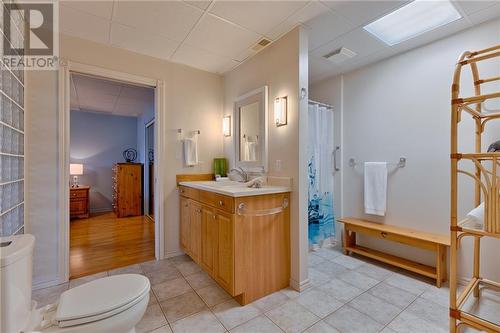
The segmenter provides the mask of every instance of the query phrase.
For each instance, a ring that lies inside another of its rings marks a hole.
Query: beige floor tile
[[[231,333],[282,333],[282,330],[271,321],[270,319],[263,315],[261,315],[231,330]]]
[[[449,324],[449,311],[448,307],[445,307],[431,301],[420,298],[418,298],[404,311],[406,312],[430,322],[437,326],[447,329]]]
[[[340,255],[332,260],[333,262],[343,266],[349,269],[355,269],[364,264],[365,264],[365,262],[355,257],[346,255]]]
[[[156,297],[152,291],[153,290],[150,290],[149,295],[149,300],[148,305],[154,304],[158,304],[158,301]]]
[[[152,331],[149,333],[172,333],[172,331],[169,325],[164,325],[166,326],[163,326]]]
[[[299,292],[295,290],[290,287],[286,288],[279,291],[283,293],[289,298],[292,299],[296,298],[300,296],[300,292]]]
[[[362,313],[374,319],[385,326],[393,320],[393,319],[403,310],[387,302],[368,293],[364,293],[351,301],[348,305]]]
[[[245,305],[247,306],[242,306],[235,301],[231,299],[214,307],[212,310],[216,316],[222,323],[226,329],[230,330],[244,323],[257,316],[261,313],[260,310],[251,304]]]
[[[348,302],[363,293],[364,291],[348,283],[338,279],[331,279],[329,282],[322,285],[317,288],[321,291],[327,292],[338,300],[342,302]]]
[[[339,279],[352,285],[364,291],[365,291],[377,285],[380,281],[376,280],[361,273],[359,273],[355,271],[346,271],[338,276]]]
[[[318,286],[330,280],[331,278],[328,274],[321,272],[314,268],[309,268],[309,279],[312,286]]]
[[[140,322],[136,326],[136,333],[142,333],[149,332],[153,330],[161,327],[167,324],[167,321],[159,305],[158,304],[154,304],[148,306],[144,315]]]
[[[181,255],[169,258],[166,260],[169,262],[175,266],[176,266],[183,263],[189,262],[193,262],[193,261],[189,256],[184,254],[185,255]]]
[[[226,330],[213,314],[213,313],[208,310],[206,310],[190,316],[177,321],[172,324],[172,329],[174,333],[193,333],[197,332],[210,333],[222,333],[226,331]]]
[[[295,301],[313,313],[317,316],[321,318],[325,317],[334,311],[343,306],[344,303],[339,301],[328,293],[326,293],[317,289],[312,289],[301,294]]]
[[[151,285],[155,285],[168,281],[183,277],[180,273],[175,267],[171,266],[167,266],[157,270],[146,272],[144,274],[150,281]]]
[[[380,281],[382,281],[386,279],[394,273],[394,271],[388,269],[375,264],[369,263],[364,263],[366,264],[362,265],[355,269],[358,273],[361,273],[374,279]]]
[[[324,319],[324,321],[341,332],[344,333],[375,333],[380,331],[384,326],[374,320],[368,316],[346,305],[333,313]]]
[[[152,288],[158,300],[161,301],[174,297],[178,296],[193,290],[190,286],[185,280],[184,278],[177,278],[158,284],[154,285]]]
[[[336,277],[345,272],[349,270],[345,267],[336,263],[330,261],[326,261],[314,267],[314,268],[319,271],[326,274],[331,278]]]
[[[254,302],[253,305],[263,312],[265,312],[274,308],[290,300],[290,298],[280,291],[278,291],[262,298]]]
[[[198,290],[197,291],[198,294],[209,307],[212,307],[225,301],[232,298],[231,297],[225,290],[223,290],[220,286],[216,285],[212,285],[205,287]]]
[[[328,260],[332,260],[343,254],[342,253],[341,250],[337,249],[339,248],[331,247],[324,247],[312,252],[313,254],[321,257]]]
[[[266,313],[267,318],[268,317],[277,325],[283,330],[288,333],[302,332],[302,331],[311,326],[316,322],[321,319],[315,315],[304,307],[299,304],[296,301],[292,300]]]
[[[196,274],[202,272],[201,268],[194,262],[184,262],[177,265],[176,266],[183,276],[188,276],[194,274]]]
[[[417,296],[404,290],[390,285],[382,282],[367,292],[401,309],[405,308],[416,299]]]
[[[338,330],[329,325],[325,322],[323,320],[315,324],[306,330],[305,333],[340,333]]]
[[[32,293],[32,300],[37,301],[37,307],[41,307],[49,304],[53,304],[59,301],[60,295],[69,288],[69,283],[63,283],[65,284],[58,285],[51,287],[35,290]]]
[[[191,286],[193,289],[197,290],[201,288],[216,284],[216,283],[207,273],[202,271],[202,272],[190,275],[189,275],[185,277],[187,281]]]
[[[404,311],[387,326],[394,331],[400,333],[448,333],[449,331],[440,327],[425,319],[420,318],[411,314],[406,311]]]
[[[162,308],[170,324],[176,321],[207,309],[206,305],[198,295],[194,292],[189,292],[179,296],[160,302]]]
[[[308,263],[309,267],[313,267],[320,264],[324,263],[326,260],[326,259],[315,254],[313,253],[315,252],[310,252],[308,258]]]
[[[173,267],[172,263],[165,259],[163,260],[153,260],[139,264],[141,268],[144,273],[151,272],[159,270]]]
[[[398,333],[388,327],[386,327],[381,331],[378,333]],[[463,333],[462,331],[461,333]]]
[[[132,265],[120,268],[115,269],[108,271],[108,275],[127,274],[143,274],[143,270],[141,268],[139,264],[134,264],[136,265]]]
[[[70,280],[69,285],[69,287],[70,289],[81,285],[94,280],[108,276],[107,272],[103,272],[99,273],[82,277],[77,279]]]
[[[397,287],[404,290],[416,295],[419,295],[426,291],[430,286],[430,285],[426,283],[405,275],[399,273],[395,273],[388,278],[384,282],[395,287]]]

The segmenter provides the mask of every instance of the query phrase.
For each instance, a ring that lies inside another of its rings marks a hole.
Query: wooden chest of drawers
[[[143,199],[143,187],[142,183],[143,173],[143,164],[137,163],[118,163],[113,166],[113,209],[117,217],[138,216],[143,215],[143,207],[142,203]]]
[[[70,187],[70,218],[89,218],[89,194],[90,186],[80,186],[78,187]]]

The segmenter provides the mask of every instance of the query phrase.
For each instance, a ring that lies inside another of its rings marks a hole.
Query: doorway
[[[154,119],[145,125],[145,152],[147,152],[145,171],[144,180],[145,187],[144,194],[144,200],[145,214],[150,220],[154,222],[155,185],[154,160],[155,152],[154,148],[155,146],[154,142],[155,134],[155,123]]]
[[[61,171],[61,180],[59,184],[61,224],[59,235],[60,248],[59,257],[59,278],[60,282],[68,281],[70,277],[78,277],[70,273],[70,224],[70,170],[71,104],[72,89],[71,76],[76,74],[108,81],[119,84],[145,88],[152,90],[153,101],[150,109],[152,118],[156,120],[156,126],[160,127],[154,133],[154,140],[150,140],[154,146],[154,150],[161,153],[153,157],[155,161],[161,160],[162,144],[162,116],[165,105],[164,100],[165,91],[163,81],[105,69],[99,67],[66,61],[61,64],[59,71],[59,134],[60,150],[59,167]],[[154,211],[153,215],[156,219],[156,223],[152,223],[144,214],[143,196],[140,201],[141,215],[137,216],[120,217],[122,225],[128,223],[123,221],[135,219],[144,219],[148,221],[150,227],[149,234],[153,236],[145,242],[148,243],[149,253],[147,260],[156,259],[163,259],[164,253],[163,208],[156,203],[161,201],[164,195],[161,187],[155,186],[152,207]],[[111,251],[109,247],[107,252],[113,252],[116,258],[123,257],[125,261],[112,260],[113,266],[100,268],[101,271],[133,264],[130,259],[134,256],[118,250]],[[164,178],[164,171],[158,169],[158,163],[153,163],[155,182],[161,183]],[[135,129],[144,131],[144,123],[138,124]],[[144,150],[144,142],[137,145],[138,150]],[[144,160],[134,162],[138,164],[149,165]],[[110,219],[106,216],[102,216],[101,219],[114,221],[114,217]],[[109,223],[113,228],[118,226],[116,221]],[[101,233],[106,223],[101,221]],[[90,127],[87,133],[92,134],[94,130]],[[125,243],[129,240],[125,237],[120,238]],[[133,250],[134,246],[129,243],[127,247]],[[125,160],[119,163],[133,164]],[[144,140],[144,132],[140,137]],[[137,154],[141,156],[147,156],[147,154]],[[145,174],[143,165],[141,172]],[[107,239],[99,235],[99,239]],[[141,196],[145,193],[141,189]],[[102,100],[108,100],[108,96]],[[140,117],[137,113],[134,117]],[[145,261],[145,258],[137,261]],[[104,215],[109,213],[103,212]]]

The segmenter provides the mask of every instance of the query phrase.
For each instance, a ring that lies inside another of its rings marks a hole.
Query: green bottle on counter
[[[215,175],[219,175],[222,177],[226,177],[227,175],[227,162],[226,158],[214,158],[213,169],[214,169],[214,173]]]

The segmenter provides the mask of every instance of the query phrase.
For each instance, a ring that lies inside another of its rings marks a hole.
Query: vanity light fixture
[[[276,126],[278,127],[282,126],[287,125],[287,96],[283,97],[279,97],[275,99],[274,108],[274,118]]]
[[[367,31],[390,46],[392,46],[410,39],[462,18],[462,16],[449,0],[436,1],[416,0],[404,6],[363,27]]]
[[[223,117],[223,125],[222,123],[223,130],[223,134],[226,138],[227,137],[231,136],[231,116],[229,115]]]

